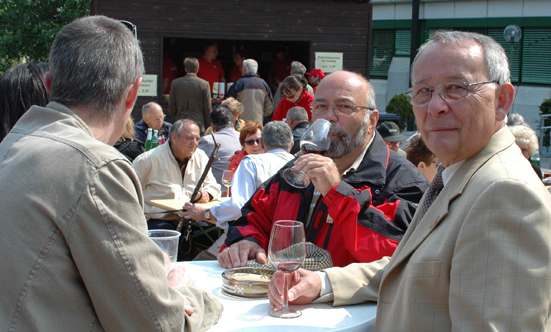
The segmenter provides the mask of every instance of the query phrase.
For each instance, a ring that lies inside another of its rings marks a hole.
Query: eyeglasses
[[[253,140],[246,140],[244,143],[249,146],[253,146],[255,144],[260,145],[260,139],[257,139]]]
[[[433,92],[436,89],[430,86],[436,86],[438,93],[443,100],[450,103],[454,103],[462,100],[466,98],[469,92],[469,87],[482,84],[493,83],[500,83],[496,81],[487,81],[471,83],[468,84],[462,81],[447,81],[438,83],[430,85],[420,85],[409,88],[405,94],[408,100],[413,106],[420,107],[426,106],[431,100]]]
[[[137,39],[137,26],[132,23],[128,21],[121,20],[118,22],[120,22],[128,28],[129,28],[131,32],[132,32],[136,39]]]
[[[298,91],[294,91],[296,92],[284,92],[285,97],[290,98],[291,98],[291,99],[295,97]]]
[[[335,114],[348,116],[357,111],[357,108],[360,108],[372,110],[373,109],[368,107],[360,106],[345,102],[340,102],[332,106],[325,103],[317,102],[319,103],[314,103],[312,108],[312,112],[316,114],[321,115],[325,114],[329,108],[333,108]]]

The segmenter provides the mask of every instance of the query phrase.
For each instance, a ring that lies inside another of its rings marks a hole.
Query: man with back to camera
[[[195,58],[188,57],[184,59],[184,64],[186,75],[173,81],[169,97],[169,112],[175,121],[182,119],[190,119],[195,121],[199,126],[201,135],[210,125],[210,114],[212,110],[211,98],[211,94],[208,82],[196,76],[199,69],[199,61]]]
[[[46,107],[32,106],[0,145],[0,185],[4,188],[18,188],[1,196],[0,203],[2,207],[0,245],[4,254],[0,271],[0,329],[14,331],[182,331],[209,329],[219,318],[222,307],[211,294],[190,286],[176,290],[168,286],[162,252],[148,237],[143,210],[143,199],[139,181],[129,161],[112,147],[122,134],[136,100],[144,68],[139,42],[122,23],[102,16],[91,16],[78,19],[67,25],[58,33],[51,48],[49,73],[45,81],[51,101]],[[191,302],[192,308],[185,304],[184,293]]]
[[[142,120],[135,124],[134,128],[136,133],[137,137],[140,141],[145,143],[147,141],[148,129],[149,127],[153,130],[158,130],[158,135],[159,145],[163,144],[168,140],[170,129],[173,125],[164,121],[165,117],[166,117],[160,105],[154,102],[150,102],[142,106]]]
[[[218,106],[211,112],[210,117],[212,124],[214,138],[221,145],[216,155],[216,159],[212,165],[212,173],[218,184],[223,185],[222,180],[222,175],[225,170],[227,170],[230,163],[229,158],[242,148],[239,139],[239,132],[235,131],[233,121],[234,115],[230,108],[223,106]],[[201,137],[198,145],[199,149],[203,150],[207,156],[210,156],[215,147],[214,141],[211,135]],[[228,188],[224,187],[223,192],[224,194]]]
[[[375,93],[371,84],[359,74],[340,70],[328,76],[321,82],[314,100],[313,119],[323,118],[331,123],[331,146],[324,155],[306,154],[295,160],[294,166],[304,171],[313,182],[305,189],[294,188],[283,179],[280,171],[268,182],[264,183],[242,209],[243,216],[231,224],[225,244],[217,258],[222,266],[228,268],[246,265],[248,259],[255,259],[264,264],[272,223],[277,220],[299,220],[305,224],[308,241],[329,251],[336,266],[344,266],[353,262],[370,261],[392,254],[402,237],[428,184],[426,177],[406,159],[396,154],[390,154],[383,140],[375,131],[378,115],[375,104]],[[291,167],[294,163],[288,163],[285,167]]]
[[[199,127],[193,120],[186,119],[176,121],[171,129],[169,143],[141,154],[134,160],[133,165],[140,182],[143,193],[145,205],[145,212],[149,229],[166,229],[175,230],[180,219],[179,215],[172,213],[166,213],[164,209],[153,206],[150,200],[161,199],[181,199],[189,201],[200,178],[210,158],[201,149],[197,149],[200,138]],[[212,174],[212,170],[209,170],[201,189],[197,194],[198,203],[205,203],[220,197],[220,186]]]
[[[228,90],[227,97],[233,97],[242,103],[244,110],[241,119],[248,121],[253,121],[263,123],[263,118],[270,115],[273,111],[272,104],[273,100],[270,88],[266,82],[257,75],[258,63],[252,59],[243,60],[243,76],[234,83]]]
[[[292,303],[308,303],[322,295],[321,301],[333,301],[333,305],[378,301],[375,331],[545,331],[550,329],[549,306],[551,299],[551,241],[548,233],[551,228],[551,197],[515,143],[514,137],[505,124],[507,114],[512,107],[515,91],[511,83],[507,57],[502,47],[490,37],[474,33],[439,31],[420,48],[412,67],[412,88],[407,92],[423,139],[445,168],[440,170],[427,191],[402,241],[392,256],[370,264],[355,264],[342,269],[327,269],[322,275],[300,270],[293,280],[301,281],[288,292]],[[282,275],[276,275],[270,287],[269,297],[274,308],[281,308]]]

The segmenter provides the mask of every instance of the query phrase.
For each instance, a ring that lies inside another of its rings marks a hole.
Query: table
[[[153,206],[158,207],[164,209],[168,211],[181,210],[184,204],[188,202],[188,200],[178,199],[158,199],[154,200],[151,200],[150,203]],[[230,198],[227,197],[221,197],[221,198],[205,203],[195,203],[195,205],[203,207],[205,210]],[[205,220],[209,223],[216,225],[216,222],[211,220]]]
[[[368,332],[373,331],[375,322],[376,308],[376,303],[368,303],[349,306],[333,307],[325,303],[304,305],[297,305],[291,306],[302,311],[302,316],[292,319],[279,319],[268,315],[269,305],[268,299],[252,299],[240,298],[228,295],[221,290],[222,280],[221,273],[225,271],[217,261],[190,261],[176,263],[185,267],[187,273],[195,280],[197,286],[211,293],[218,298],[224,307],[224,312],[219,322],[211,328],[208,332],[226,332],[235,331],[254,332],[258,331],[267,332],[283,332],[306,331],[310,332],[343,331],[351,332],[356,331]]]

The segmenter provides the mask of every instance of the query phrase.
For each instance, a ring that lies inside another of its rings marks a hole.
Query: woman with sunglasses
[[[307,82],[303,75],[294,74],[287,77],[282,83],[281,91],[285,96],[278,105],[277,108],[272,117],[272,121],[283,121],[289,109],[296,106],[301,106],[308,112],[308,121],[311,121],[312,114],[311,113],[313,99],[314,97],[306,91]]]
[[[239,138],[241,145],[244,148],[241,150],[236,152],[233,156],[229,158],[230,163],[227,169],[235,172],[241,161],[246,155],[251,154],[256,154],[265,153],[264,149],[261,145],[260,139],[263,128],[262,124],[258,122],[246,121],[245,126],[241,129]],[[231,196],[231,187],[228,191],[228,196]]]

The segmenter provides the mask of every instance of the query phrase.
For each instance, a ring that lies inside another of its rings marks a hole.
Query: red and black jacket
[[[357,262],[370,262],[392,254],[402,238],[429,183],[424,175],[412,164],[403,157],[388,148],[378,133],[377,133],[361,164],[356,171],[347,173],[337,185],[317,201],[307,232],[307,239],[330,252],[335,266],[343,266]],[[304,189],[293,188],[281,176],[282,170],[293,165],[291,161],[260,187],[242,209],[243,216],[230,224],[225,244],[221,249],[243,239],[254,241],[266,250],[268,246],[273,221],[282,220],[298,220],[306,223],[314,188],[312,184]]]

